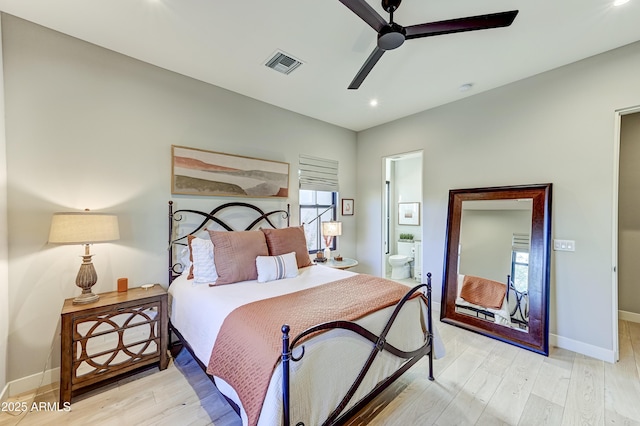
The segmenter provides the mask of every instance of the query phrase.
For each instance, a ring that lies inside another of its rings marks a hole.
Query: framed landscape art
[[[420,225],[420,202],[402,202],[398,204],[398,225]]]
[[[261,197],[284,197],[288,197],[289,163],[253,158],[179,146],[172,146],[172,194],[215,196]]]

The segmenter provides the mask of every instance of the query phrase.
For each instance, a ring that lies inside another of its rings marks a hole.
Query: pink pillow
[[[304,232],[303,226],[291,227],[279,229],[261,229],[265,236],[270,256],[274,256],[286,254],[292,252],[296,252],[296,259],[298,268],[300,268],[313,265],[308,253],[306,238]]]
[[[213,243],[214,249],[214,260],[218,278],[215,283],[209,285],[216,285],[229,284],[242,281],[252,280],[256,280],[258,276],[256,265],[256,260],[257,256],[266,256],[269,254],[264,234],[258,231],[234,231],[230,232],[209,230],[210,237]]]

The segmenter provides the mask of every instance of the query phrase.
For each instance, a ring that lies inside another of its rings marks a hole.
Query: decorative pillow
[[[297,276],[298,271],[295,252],[291,252],[283,255],[273,256],[257,256],[256,260],[256,264],[258,276],[258,282],[262,283],[275,280],[279,280],[285,278],[292,278]]]
[[[268,256],[269,253],[264,234],[258,231],[233,231],[229,232],[208,230],[213,243],[214,259],[218,277],[215,285],[229,284],[242,281],[252,280],[256,280],[258,276],[257,272],[256,261],[257,256]]]
[[[188,236],[188,242],[190,250],[191,264],[190,273],[187,279],[194,279],[194,283],[199,284],[214,283],[219,278],[215,267],[214,256],[214,249],[212,241],[209,239],[200,238],[193,236]]]
[[[261,229],[265,236],[267,245],[269,250],[269,255],[274,256],[288,253],[295,252],[298,269],[299,268],[313,265],[308,253],[307,244],[303,226],[291,227],[279,229]]]

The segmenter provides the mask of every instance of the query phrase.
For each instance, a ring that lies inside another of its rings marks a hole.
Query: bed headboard
[[[169,265],[168,269],[169,279],[169,286],[175,278],[181,274],[184,265],[174,259],[174,248],[181,246],[187,246],[188,236],[194,235],[203,230],[209,225],[214,223],[228,231],[235,231],[242,230],[246,231],[254,229],[260,225],[266,225],[272,228],[278,228],[271,219],[275,216],[279,215],[281,219],[286,221],[286,226],[290,226],[290,204],[287,204],[286,210],[276,210],[265,212],[257,206],[248,203],[240,202],[232,202],[221,205],[208,212],[196,210],[188,209],[173,210],[173,201],[169,201],[168,205],[169,215],[169,236],[168,253]],[[227,213],[230,208],[234,212],[242,213],[242,216],[250,212],[252,217],[247,220],[248,224],[235,229],[225,220],[220,217],[223,211]],[[186,233],[180,236],[176,236],[177,223],[182,221],[188,216],[196,219],[196,225],[190,226]]]

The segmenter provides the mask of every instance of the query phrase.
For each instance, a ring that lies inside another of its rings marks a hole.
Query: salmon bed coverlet
[[[294,337],[306,329],[323,322],[340,320],[353,321],[375,311],[397,304],[408,291],[408,287],[393,281],[365,274],[360,274],[351,277],[331,282],[324,285],[246,304],[235,309],[225,319],[212,351],[207,369],[207,373],[221,378],[231,384],[238,394],[248,418],[249,426],[257,424],[272,373],[280,358],[282,347],[282,324],[290,325],[290,336]]]

